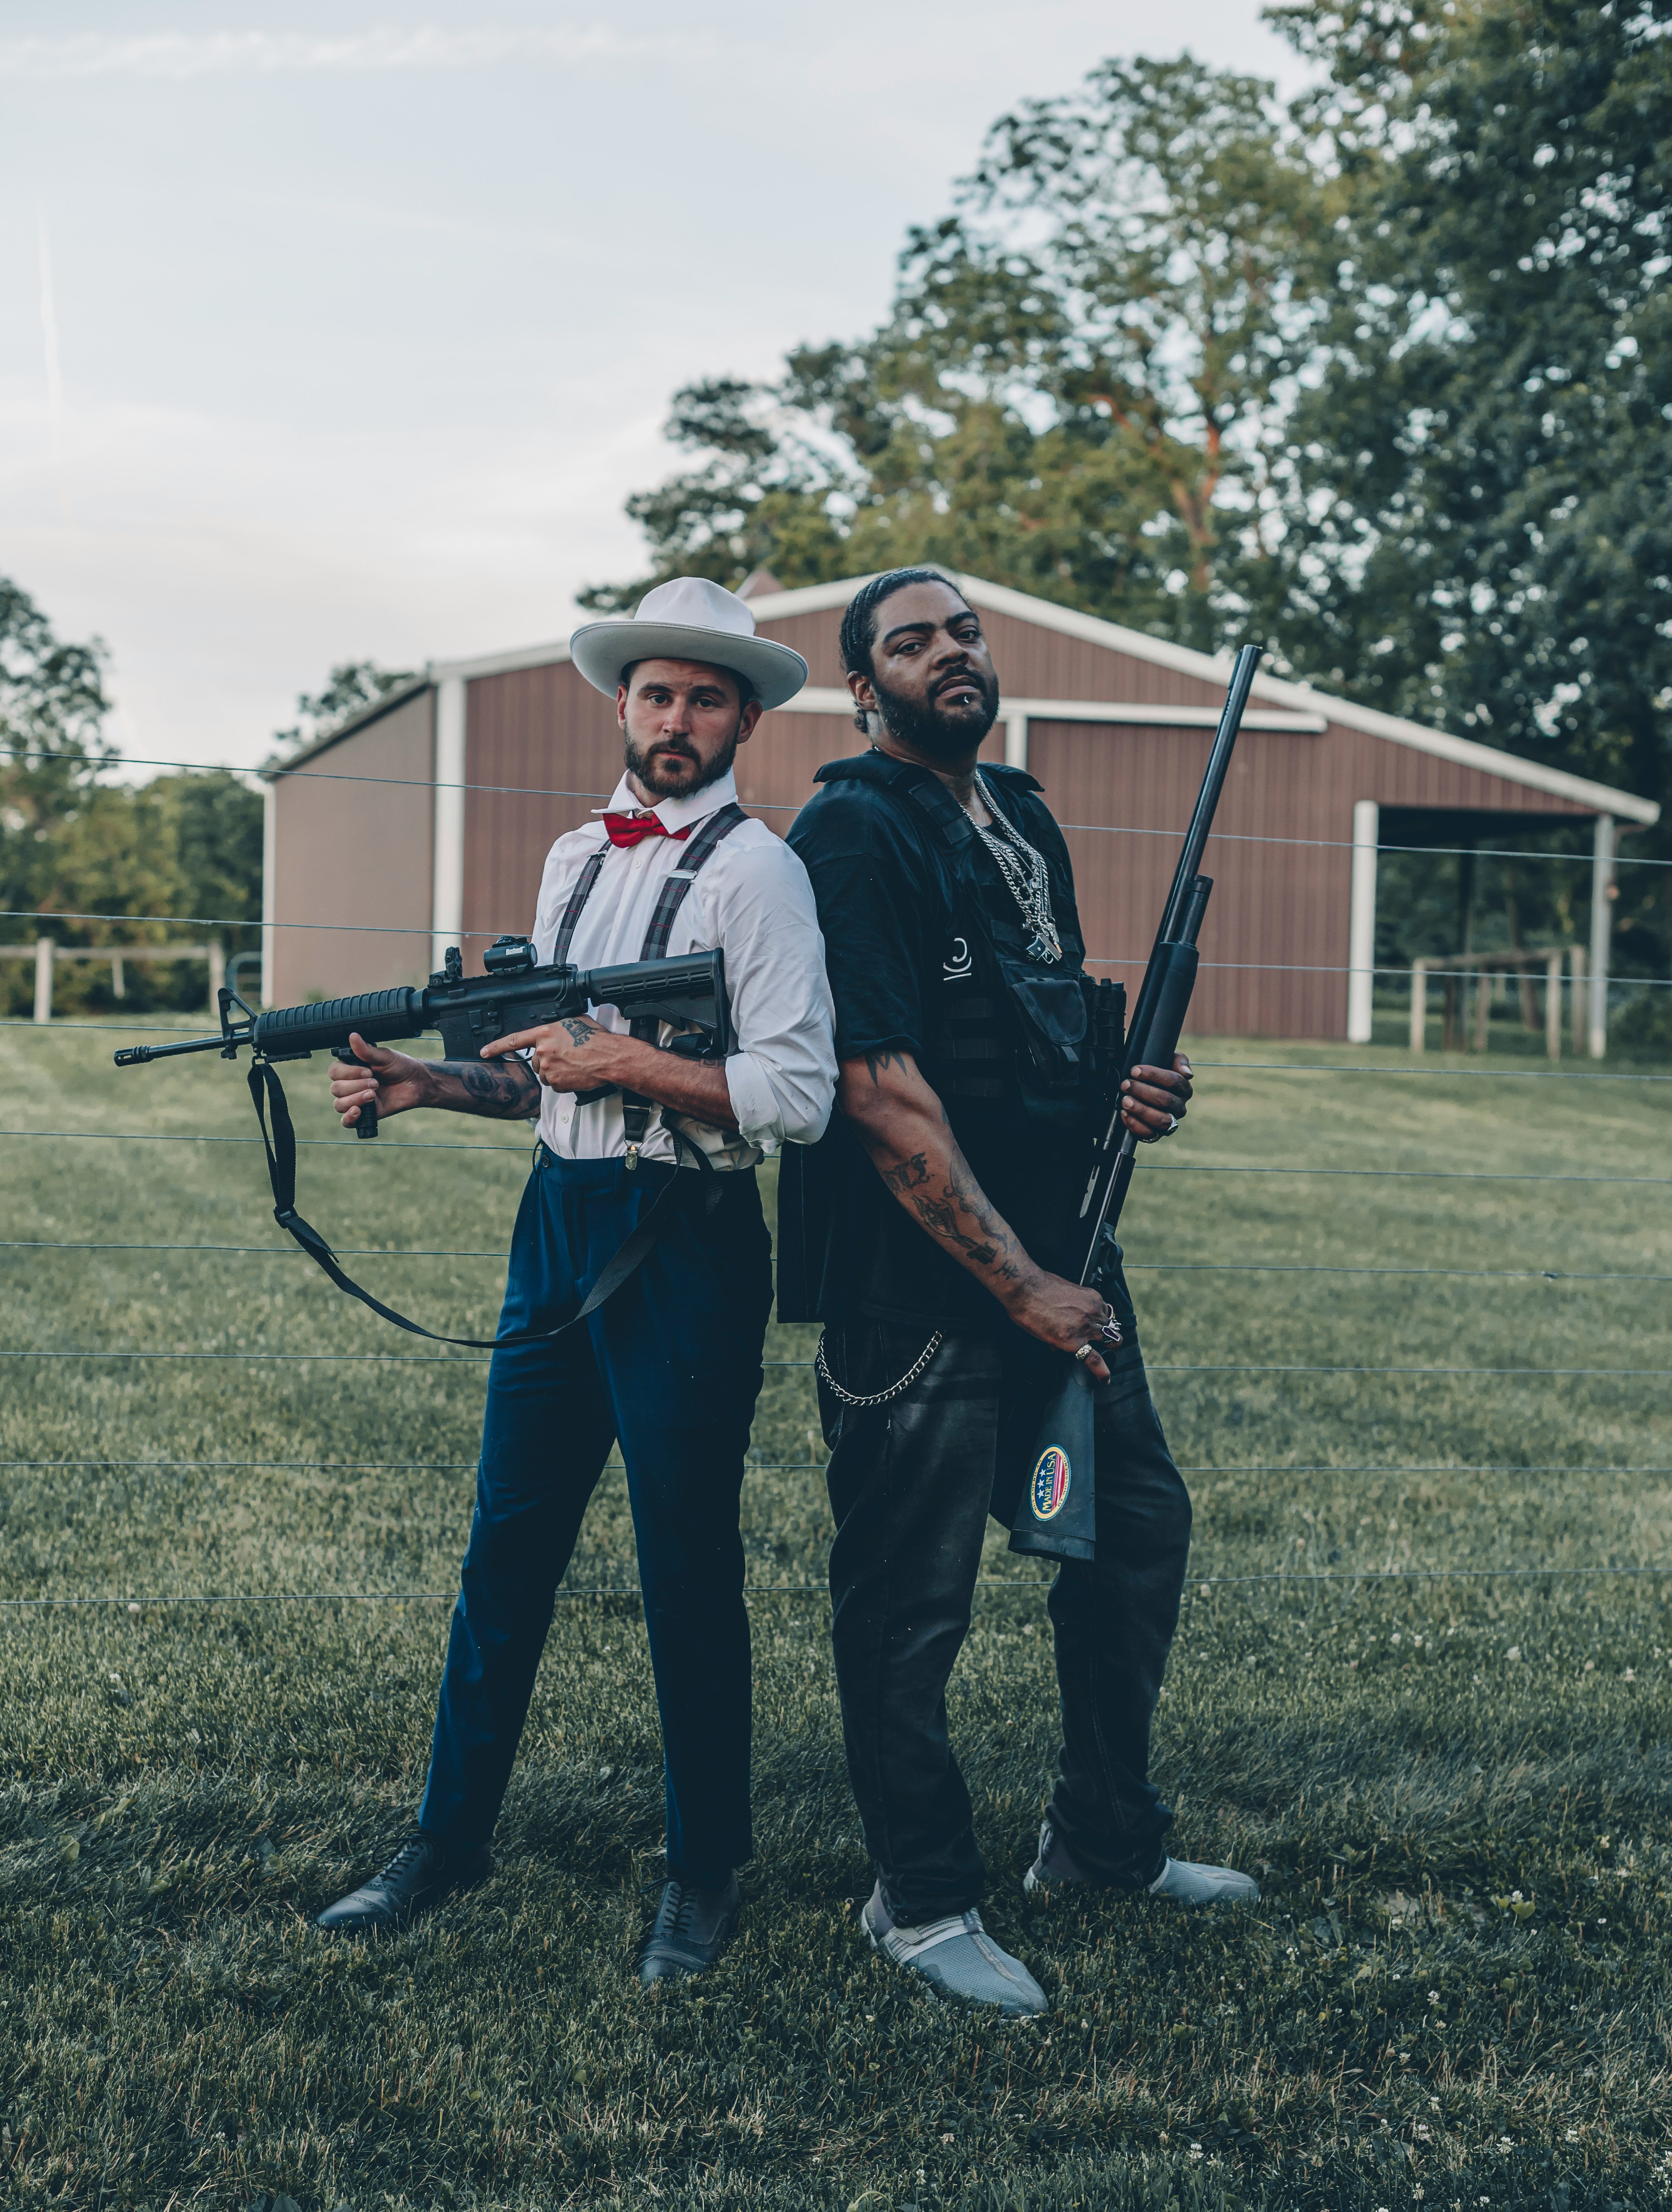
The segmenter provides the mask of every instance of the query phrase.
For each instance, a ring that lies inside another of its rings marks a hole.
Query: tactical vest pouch
[[[1070,1095],[1083,1087],[1087,1072],[1090,1024],[1086,994],[1079,975],[1051,971],[995,945],[992,948],[1001,974],[1016,1035],[1018,1073],[1025,1091],[1053,1096]]]
[[[1094,1086],[1101,1101],[1112,1102],[1118,1085],[1124,1054],[1127,1009],[1125,984],[1105,978],[1096,981],[1083,975],[1080,980],[1087,1006],[1090,1060]]]

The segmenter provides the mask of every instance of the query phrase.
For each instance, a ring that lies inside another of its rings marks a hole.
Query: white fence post
[[[264,785],[263,889],[260,991],[263,1006],[273,1006],[276,997],[275,965],[277,951],[277,781],[271,779]]]
[[[441,969],[447,946],[462,944],[465,823],[466,724],[467,705],[465,680],[460,676],[444,677],[436,686],[435,710],[435,768],[431,969]]]
[[[1409,1024],[1409,1049],[1414,1055],[1421,1055],[1426,1048],[1427,983],[1427,961],[1419,958],[1414,964],[1412,973]]]
[[[1353,815],[1348,965],[1347,1042],[1356,1044],[1370,1043],[1372,1034],[1377,846],[1380,809],[1376,801],[1362,800],[1354,804]]]
[[[1006,766],[1025,770],[1028,765],[1029,720],[1027,714],[1012,712],[1005,714],[1005,755]]]
[[[1545,1030],[1547,1057],[1553,1062],[1559,1061],[1561,1054],[1562,1019],[1561,994],[1563,954],[1560,948],[1548,952],[1546,960]]]
[[[125,984],[124,958],[120,952],[113,952],[111,957],[112,998],[120,999],[125,995]]]
[[[210,1015],[218,1016],[218,994],[225,983],[226,964],[224,944],[217,938],[212,938],[208,944],[208,1006]]]
[[[1569,960],[1571,980],[1571,1021],[1572,1049],[1577,1056],[1584,1053],[1585,1046],[1587,1024],[1585,979],[1586,970],[1586,955],[1584,946],[1575,945],[1569,949]]]
[[[54,941],[48,937],[39,937],[36,941],[33,1008],[33,1022],[39,1024],[49,1024],[52,1017]]]
[[[1589,1056],[1601,1060],[1606,1052],[1608,972],[1614,844],[1614,822],[1611,815],[1599,814],[1595,827],[1591,910]]]

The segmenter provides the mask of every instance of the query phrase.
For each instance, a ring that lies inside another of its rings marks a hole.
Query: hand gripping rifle
[[[1079,1258],[1078,1282],[1094,1288],[1112,1261],[1115,1231],[1134,1173],[1136,1140],[1121,1122],[1121,1085],[1138,1065],[1171,1068],[1198,968],[1197,938],[1213,884],[1198,872],[1260,659],[1260,649],[1248,645],[1238,653],[1201,787],[1132,1018],[1105,1124],[1097,1138],[1079,1212],[1073,1256]],[[1086,1560],[1095,1558],[1094,1384],[1072,1355],[1055,1355],[1050,1398],[1034,1439],[1024,1493],[1013,1524],[1010,1548],[1015,1552]]]
[[[684,1058],[720,1060],[734,1049],[720,950],[587,970],[567,965],[539,965],[535,948],[526,938],[502,936],[483,954],[484,975],[465,978],[459,948],[450,948],[426,988],[397,988],[313,1004],[254,1012],[226,988],[218,992],[221,1034],[162,1046],[139,1045],[114,1054],[118,1067],[212,1050],[234,1061],[246,1045],[253,1054],[247,1079],[266,1153],[276,1218],[338,1287],[401,1329],[436,1340],[482,1348],[550,1337],[561,1330],[527,1330],[491,1340],[460,1339],[432,1332],[382,1304],[345,1275],[326,1242],[295,1210],[295,1134],[276,1065],[327,1050],[340,1062],[356,1064],[351,1036],[377,1045],[440,1030],[445,1058],[476,1061],[483,1045],[511,1032],[583,1013],[589,1006],[612,1006],[632,1018],[680,1025],[666,1049]],[[632,1273],[662,1232],[664,1206],[678,1186],[678,1177],[647,1211],[566,1328],[591,1314]],[[374,1139],[379,1121],[374,1102],[362,1109],[356,1135]],[[708,1168],[707,1157],[670,1127],[676,1143]],[[607,1087],[576,1095],[581,1103],[609,1095]]]

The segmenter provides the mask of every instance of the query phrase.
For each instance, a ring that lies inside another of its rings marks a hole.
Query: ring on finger
[[[1082,1344],[1077,1348],[1073,1355],[1076,1361],[1083,1363],[1094,1355],[1096,1348],[1093,1344],[1088,1342]]]

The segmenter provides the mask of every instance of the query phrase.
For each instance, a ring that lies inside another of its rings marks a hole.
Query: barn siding
[[[466,796],[464,912],[468,972],[481,972],[481,951],[499,933],[525,933],[532,928],[544,861],[556,837],[587,823],[612,793],[622,772],[622,741],[611,701],[587,684],[570,663],[556,663],[472,679],[466,687]]]
[[[1588,820],[1588,810],[1507,779],[1333,722],[1323,734],[1248,730],[1241,738],[1206,864],[1217,885],[1202,937],[1203,970],[1193,1010],[1194,1031],[1316,1037],[1344,1036],[1350,846],[1353,802]],[[282,1000],[421,975],[427,965],[432,817],[433,698],[428,693],[350,736],[279,786],[279,919],[326,912],[368,930],[279,931],[277,975]],[[612,705],[565,662],[471,678],[468,683],[464,923],[470,969],[494,935],[531,927],[543,861],[556,836],[587,821],[617,784],[623,756]],[[1033,720],[1029,762],[1068,837],[1090,956],[1134,987],[1143,969],[1212,739],[1207,729]],[[1008,615],[982,616],[1009,696],[1217,707],[1223,694],[1217,684]],[[737,759],[741,800],[781,835],[812,789],[816,769],[863,745],[846,714],[769,714]],[[840,687],[839,610],[761,621],[762,630],[803,653],[815,684]],[[381,787],[324,780],[347,775],[412,779]],[[1002,758],[1002,725],[983,750]],[[413,933],[374,927],[392,915]]]
[[[314,993],[328,996],[423,981],[429,972],[432,863],[434,748],[433,692],[424,691],[340,741],[277,782],[277,833],[274,973],[277,1004],[294,1006]],[[341,927],[297,927],[327,915]]]

